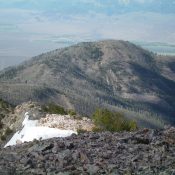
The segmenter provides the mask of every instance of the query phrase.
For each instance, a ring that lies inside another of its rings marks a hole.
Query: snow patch
[[[9,142],[5,145],[5,147],[15,145],[18,143],[22,143],[32,141],[35,139],[39,140],[41,139],[43,140],[56,137],[67,137],[73,134],[77,134],[77,132],[70,130],[63,130],[54,128],[44,127],[38,125],[38,120],[29,120],[29,114],[27,113],[25,113],[25,118],[23,122],[22,121],[23,129],[20,131],[16,132]]]
[[[38,122],[38,120],[29,120],[29,114],[27,111],[25,114],[25,118],[23,122],[22,123],[23,128],[24,126],[27,127],[33,127],[37,126]]]

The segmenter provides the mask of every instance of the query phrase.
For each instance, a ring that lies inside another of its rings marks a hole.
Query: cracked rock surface
[[[145,129],[134,132],[110,133],[111,132],[95,133],[89,132],[78,135],[73,135],[67,138],[55,138],[43,141],[36,141],[0,150],[0,175],[9,175],[13,174],[22,175],[38,174],[43,175],[81,175],[79,174],[88,175],[104,174],[111,175],[129,175],[133,174],[140,175],[175,175],[175,128],[170,127],[163,130],[153,130]]]

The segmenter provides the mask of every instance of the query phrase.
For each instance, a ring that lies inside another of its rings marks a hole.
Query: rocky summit
[[[31,174],[50,175],[59,175],[63,174],[68,175],[78,175],[82,174],[84,175],[88,174],[95,175],[99,174],[116,175],[160,175],[175,175],[175,128],[172,127],[168,127],[162,130],[154,130],[144,129],[134,132],[130,132],[112,133],[108,132],[96,133],[88,132],[77,135],[73,135],[67,138],[55,138],[43,141],[36,141],[22,144],[15,147],[9,147],[0,150],[0,174],[4,175],[17,174],[23,174],[27,175]]]

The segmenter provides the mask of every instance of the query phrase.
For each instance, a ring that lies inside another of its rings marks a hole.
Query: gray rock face
[[[85,174],[95,175],[99,174],[116,175],[121,175],[125,174],[129,175],[133,174],[140,175],[154,175],[163,174],[170,175],[175,173],[175,128],[167,128],[163,130],[151,130],[145,129],[134,132],[111,133],[107,132],[101,133],[85,133],[77,136],[73,135],[67,138],[56,138],[39,142],[37,141],[23,144],[19,146],[6,148],[0,150],[0,174],[6,175],[15,174],[35,174],[46,175],[63,174],[74,175]]]

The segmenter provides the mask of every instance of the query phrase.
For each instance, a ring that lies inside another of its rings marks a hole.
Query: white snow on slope
[[[70,130],[64,130],[53,128],[38,126],[37,127],[38,121],[39,120],[29,120],[29,114],[27,113],[25,113],[25,118],[22,124],[23,125],[23,129],[20,131],[16,132],[9,142],[5,145],[5,147],[15,145],[18,143],[16,142],[23,142],[21,143],[32,141],[35,139],[39,140],[41,139],[43,140],[55,137],[67,137],[73,134],[78,134],[74,131]]]

